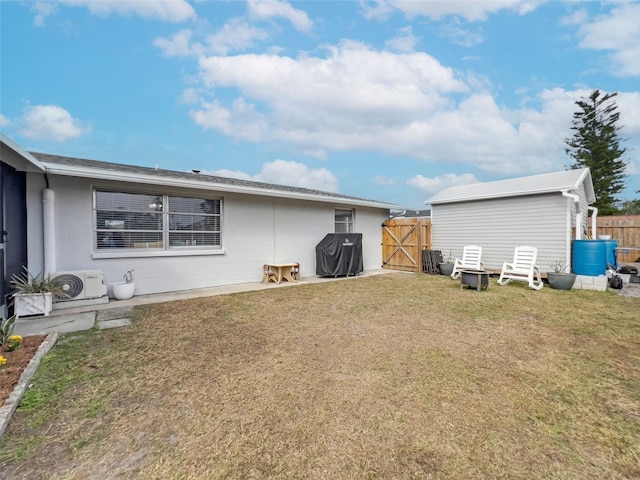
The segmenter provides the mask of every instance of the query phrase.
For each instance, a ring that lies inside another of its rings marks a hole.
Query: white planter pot
[[[52,293],[40,293],[28,294],[14,294],[14,309],[17,318],[24,316],[35,315],[41,315],[48,316],[52,309],[52,303],[53,297]]]
[[[135,283],[132,282],[128,283],[123,282],[121,283],[117,283],[112,285],[112,292],[115,299],[119,300],[123,300],[130,299],[134,295],[135,287]]]

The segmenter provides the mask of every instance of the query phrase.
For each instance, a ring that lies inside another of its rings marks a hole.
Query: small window
[[[96,191],[94,200],[95,212],[95,232],[96,250],[103,251],[117,249],[154,249],[161,250],[200,247],[221,247],[221,199],[206,199],[155,194],[148,194],[102,191]]]
[[[353,210],[347,209],[335,209],[335,233],[353,233],[354,230],[353,226],[354,214]]]

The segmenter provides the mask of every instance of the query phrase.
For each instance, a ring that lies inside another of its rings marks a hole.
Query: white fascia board
[[[510,192],[506,192],[498,194],[473,195],[466,197],[462,197],[432,201],[430,200],[425,201],[425,205],[433,205],[471,201],[492,199],[523,196],[550,193],[560,193],[563,191],[575,189],[573,185],[568,185],[565,187],[555,187],[551,189],[547,188],[543,189]]]
[[[35,168],[26,170],[28,171],[45,172],[45,167],[43,163],[37,159],[31,154],[23,149],[21,147],[8,137],[0,132],[0,143],[5,145],[12,150],[17,154],[22,157],[30,164]]]
[[[235,193],[321,202],[337,204],[387,209],[400,208],[395,205],[372,201],[339,197],[317,195],[306,193],[236,185],[216,183],[179,178],[172,178],[160,176],[134,174],[111,170],[107,171],[99,169],[46,163],[46,170],[49,174],[133,183],[179,187],[192,189],[211,190],[230,193]]]
[[[591,175],[590,168],[584,168],[584,170],[577,181],[575,187],[576,190],[579,190],[588,178],[587,186],[591,187],[587,189],[585,185],[585,193],[587,204],[591,204],[596,201],[594,188],[593,187],[593,181]]]

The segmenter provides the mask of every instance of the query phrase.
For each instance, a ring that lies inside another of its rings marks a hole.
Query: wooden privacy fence
[[[640,216],[617,216],[597,217],[596,221],[597,235],[610,235],[612,240],[618,241],[618,262],[635,262],[640,256]],[[589,232],[593,237],[592,232]]]
[[[397,218],[385,221],[382,225],[382,248],[383,268],[406,271],[418,272],[422,271],[422,250],[431,249],[431,220],[422,218]]]

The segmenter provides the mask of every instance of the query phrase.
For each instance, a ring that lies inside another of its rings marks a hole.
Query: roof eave
[[[575,189],[580,189],[581,185],[585,184],[585,195],[587,203],[588,204],[594,203],[596,201],[595,192],[593,187],[593,183],[590,170],[589,168],[585,168],[583,172],[576,183]],[[588,176],[588,181],[586,180]]]
[[[551,193],[562,193],[563,191],[572,190],[576,188],[574,185],[568,185],[564,188],[542,189],[513,192],[507,192],[500,194],[490,194],[477,196],[463,197],[433,201],[430,199],[425,201],[425,205],[432,205],[452,203],[457,203],[471,201],[483,200],[521,196],[544,194]]]
[[[8,137],[0,132],[0,144],[4,145],[12,150],[18,155],[24,159],[30,168],[26,168],[25,171],[44,172],[45,170],[44,164],[33,156],[32,154],[22,148],[12,140]]]
[[[310,193],[296,192],[263,188],[226,184],[188,179],[140,174],[134,174],[112,170],[107,170],[74,166],[72,167],[48,162],[44,162],[47,173],[67,176],[134,183],[141,183],[153,185],[172,186],[195,189],[212,190],[229,193],[236,193],[301,200],[316,201],[337,204],[376,208],[389,210],[403,207],[382,202],[369,201],[364,199],[349,198],[334,196],[315,195]]]

